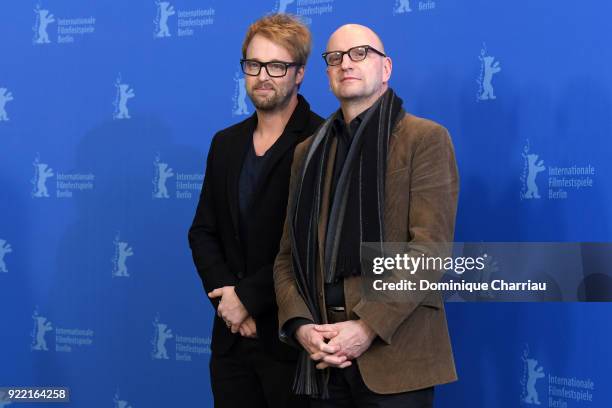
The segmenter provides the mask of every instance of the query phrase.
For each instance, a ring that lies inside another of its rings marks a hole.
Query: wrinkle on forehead
[[[342,50],[361,45],[369,45],[384,53],[384,46],[379,36],[370,28],[359,24],[347,24],[338,28],[330,37],[327,44],[327,51]]]

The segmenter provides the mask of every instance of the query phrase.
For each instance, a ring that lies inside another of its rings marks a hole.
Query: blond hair
[[[278,13],[265,16],[251,24],[246,34],[242,47],[242,56],[246,59],[246,52],[249,44],[255,35],[261,35],[269,40],[282,46],[289,52],[296,63],[305,64],[311,51],[311,33],[304,23],[295,16],[283,13]]]

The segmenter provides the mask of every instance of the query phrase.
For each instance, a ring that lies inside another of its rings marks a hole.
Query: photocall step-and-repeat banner
[[[449,129],[456,149],[461,185],[455,240],[467,242],[603,242],[612,240],[612,134],[611,5],[605,2],[476,0],[379,0],[375,1],[309,0],[225,1],[218,0],[120,1],[5,0],[0,8],[0,386],[69,386],[71,406],[93,408],[212,407],[208,366],[213,311],[192,263],[187,237],[201,187],[209,145],[214,132],[253,114],[239,66],[243,36],[249,24],[267,12],[288,12],[301,16],[314,33],[313,51],[301,91],[318,113],[326,117],[339,106],[329,89],[321,55],[330,34],[341,24],[355,22],[370,26],[381,35],[394,66],[391,83],[409,112],[435,120]],[[608,407],[612,405],[612,305],[605,303],[449,303],[446,309],[460,381],[437,389],[437,407]]]

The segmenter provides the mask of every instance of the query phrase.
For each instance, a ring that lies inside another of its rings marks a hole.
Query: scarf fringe
[[[307,395],[314,398],[327,399],[329,398],[328,386],[322,374],[323,374],[322,370],[317,369],[306,350],[301,350],[292,387],[293,391],[296,395]]]

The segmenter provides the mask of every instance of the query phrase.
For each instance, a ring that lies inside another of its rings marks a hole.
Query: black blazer
[[[280,137],[270,149],[253,196],[249,212],[249,224],[244,226],[245,242],[241,242],[239,227],[238,183],[243,161],[257,124],[257,115],[253,114],[250,118],[217,133],[212,140],[208,155],[204,181],[196,213],[188,236],[194,262],[206,292],[225,286],[235,286],[236,293],[251,316],[256,320],[258,336],[265,349],[280,359],[292,359],[297,357],[296,351],[280,341],[278,337],[278,320],[273,278],[273,264],[278,251],[286,213],[291,165],[295,146],[313,133],[324,120],[311,111],[308,102],[298,94],[298,104]],[[213,352],[222,354],[227,352],[239,334],[232,334],[221,319],[215,315],[211,347]],[[219,301],[213,300],[215,310]]]

